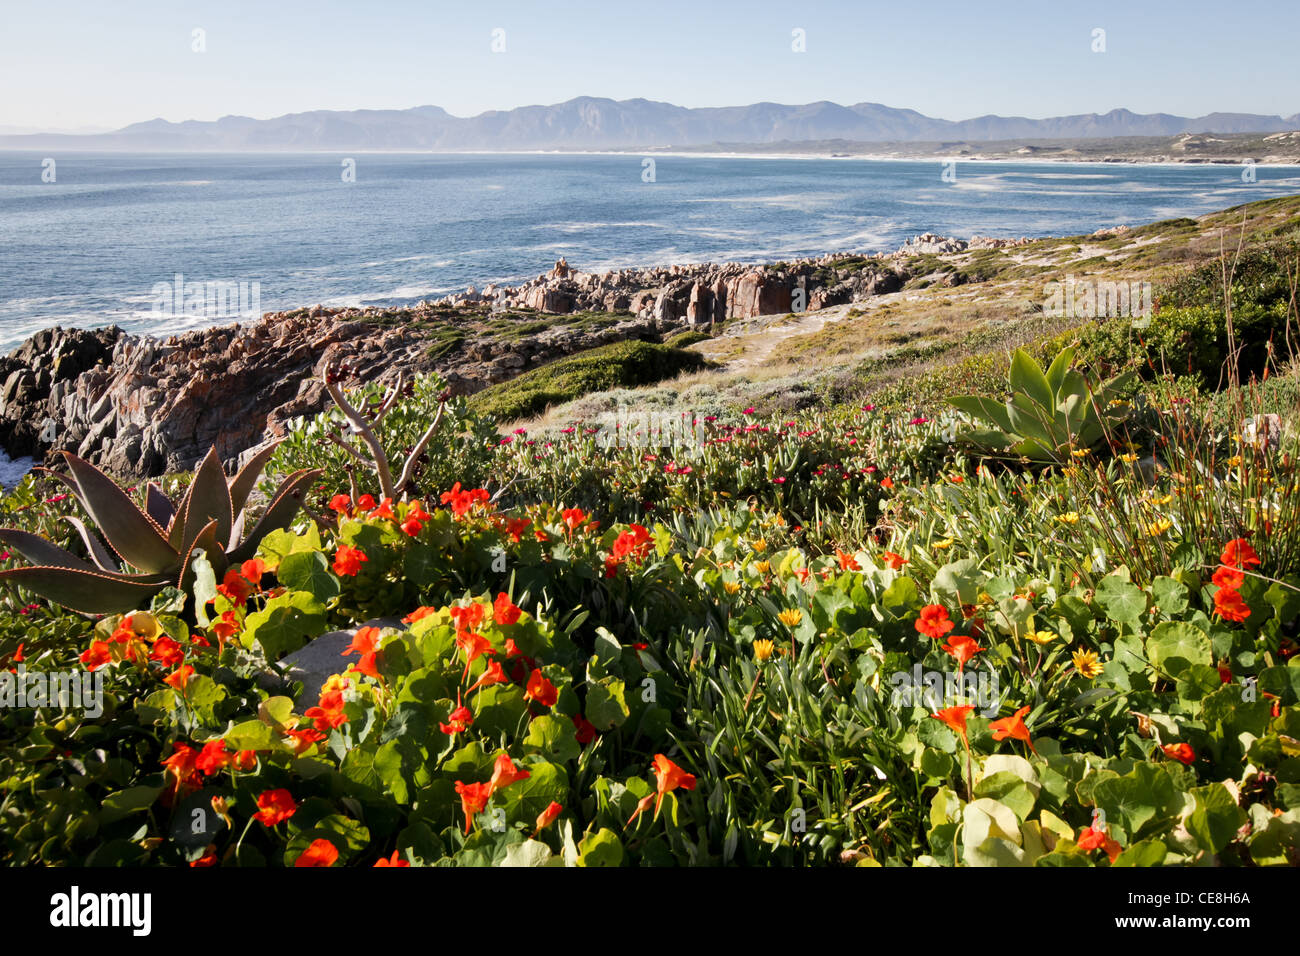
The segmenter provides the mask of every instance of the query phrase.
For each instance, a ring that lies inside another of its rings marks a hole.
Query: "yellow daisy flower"
[[[793,628],[799,625],[802,620],[802,612],[798,609],[786,609],[779,613],[779,620],[789,628]]]
[[[775,646],[772,640],[761,639],[753,641],[753,648],[755,659],[761,662],[765,662],[771,658],[775,650]]]
[[[1087,679],[1093,679],[1102,673],[1103,667],[1096,652],[1089,650],[1081,650],[1073,653],[1072,658],[1073,664],[1080,675]]]

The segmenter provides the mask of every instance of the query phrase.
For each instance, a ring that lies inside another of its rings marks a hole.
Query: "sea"
[[[328,153],[214,154],[44,153],[0,151],[0,354],[46,326],[119,326],[130,332],[162,335],[250,318],[262,312],[312,305],[395,307],[493,282],[515,283],[547,271],[560,256],[581,270],[720,261],[769,262],[836,252],[888,252],[922,232],[958,237],[1076,235],[1106,227],[1201,214],[1257,199],[1300,193],[1300,167],[1152,164],[898,161],[823,157],[529,153],[507,154]]]

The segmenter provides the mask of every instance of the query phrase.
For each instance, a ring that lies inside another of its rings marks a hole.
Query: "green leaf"
[[[1175,678],[1190,665],[1196,664],[1213,667],[1213,659],[1210,637],[1194,625],[1182,622],[1163,622],[1153,629],[1146,642],[1146,652],[1153,666]]]
[[[585,708],[585,716],[599,731],[606,731],[616,726],[621,726],[630,714],[626,698],[624,681],[608,677],[589,686]]]
[[[576,731],[571,721],[548,715],[533,718],[529,727],[529,731],[523,742],[525,750],[538,753],[551,762],[564,763],[579,756],[581,749],[576,740]]]
[[[595,833],[586,835],[580,843],[577,865],[583,867],[616,867],[621,866],[624,854],[622,844],[614,832],[606,828],[602,828]]]
[[[1048,414],[1055,410],[1054,392],[1037,362],[1023,349],[1017,348],[1012,356],[1009,374],[1009,384],[1013,391],[1023,393]]]
[[[1203,850],[1212,854],[1220,853],[1235,837],[1239,828],[1247,821],[1246,813],[1239,807],[1229,791],[1222,784],[1216,783],[1208,786],[1196,788],[1190,791],[1195,800],[1195,808],[1186,821],[1186,827]]]
[[[331,571],[328,560],[324,554],[318,551],[306,551],[289,554],[283,558],[276,573],[280,583],[293,591],[309,592],[319,603],[324,604],[339,595],[341,588],[338,580]]]
[[[273,661],[303,646],[309,639],[322,633],[326,626],[326,612],[311,593],[300,591],[291,591],[270,600],[265,608],[248,616],[241,639],[245,646],[250,646],[255,639],[261,645],[268,661]]]
[[[511,845],[506,851],[501,867],[535,867],[546,866],[551,860],[553,855],[549,847],[544,843],[530,839],[523,842]]]
[[[143,812],[151,807],[162,791],[162,787],[136,786],[110,794],[104,798],[99,816],[101,823],[105,824],[113,822],[135,813]]]
[[[1109,575],[1102,580],[1096,591],[1095,600],[1105,611],[1108,618],[1115,623],[1126,625],[1134,631],[1140,631],[1147,608],[1147,597],[1139,587],[1114,575]]]

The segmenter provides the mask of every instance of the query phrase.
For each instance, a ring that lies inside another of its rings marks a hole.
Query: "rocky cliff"
[[[255,323],[214,327],[161,339],[124,334],[120,329],[41,331],[0,361],[0,445],[13,457],[68,449],[118,475],[141,477],[190,468],[212,445],[228,463],[262,440],[283,434],[290,418],[319,412],[328,402],[319,378],[327,363],[342,364],[357,380],[382,381],[406,373],[439,372],[457,393],[469,393],[566,355],[624,339],[658,340],[681,329],[713,326],[726,320],[820,308],[901,288],[907,273],[897,259],[837,256],[764,266],[713,264],[583,273],[561,261],[548,273],[516,287],[487,286],[401,310],[315,308],[268,314]]]

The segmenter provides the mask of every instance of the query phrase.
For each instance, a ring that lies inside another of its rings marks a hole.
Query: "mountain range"
[[[213,121],[149,120],[107,133],[0,135],[0,148],[195,151],[336,150],[550,150],[629,149],[833,140],[864,142],[918,142],[1143,136],[1172,136],[1185,133],[1269,133],[1300,128],[1300,113],[1287,117],[1239,113],[1214,113],[1193,119],[1164,113],[1138,114],[1125,109],[1040,119],[989,115],[958,121],[931,118],[916,111],[866,103],[844,106],[826,101],[791,106],[767,102],[735,107],[688,108],[651,100],[580,97],[555,105],[522,107],[461,118],[433,105],[399,110],[308,111],[265,120],[233,115]]]

